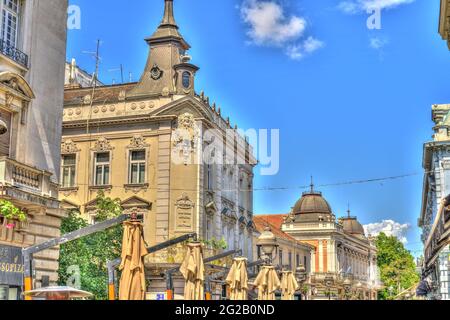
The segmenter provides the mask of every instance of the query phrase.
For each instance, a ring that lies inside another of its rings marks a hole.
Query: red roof
[[[268,225],[271,229],[272,233],[277,237],[282,238],[286,240],[298,242],[295,238],[289,235],[281,230],[286,215],[259,215],[254,217],[254,222],[258,231],[258,232],[262,233]]]

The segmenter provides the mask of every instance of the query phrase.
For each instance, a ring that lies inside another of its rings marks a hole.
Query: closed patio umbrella
[[[300,288],[299,287],[297,280],[296,280],[292,271],[285,271],[282,273],[281,288],[282,296],[282,300],[294,300],[296,291]]]
[[[260,272],[255,280],[254,284],[258,289],[258,300],[276,300],[275,296],[275,292],[279,289],[281,284],[275,269],[273,266],[263,266]]]
[[[230,300],[248,300],[248,283],[247,262],[247,258],[235,258],[228,276],[225,282],[230,286],[231,292]]]
[[[119,269],[122,273],[120,282],[119,295],[119,300],[133,300],[137,301],[145,299],[146,286],[145,276],[144,257],[148,254],[143,237],[143,227],[141,223],[137,221],[124,222],[124,231],[122,247],[122,260]]]
[[[203,251],[201,243],[191,243],[187,245],[187,252],[184,260],[180,268],[180,271],[183,276],[185,280],[185,285],[184,296],[185,300],[204,300],[204,289],[205,271],[203,259]]]

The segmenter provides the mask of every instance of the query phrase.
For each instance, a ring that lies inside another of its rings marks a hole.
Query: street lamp
[[[8,131],[8,127],[6,123],[6,122],[1,119],[0,120],[0,135],[3,135],[7,133]]]
[[[344,291],[345,296],[346,300],[349,300],[349,297],[351,293],[352,283],[352,281],[351,280],[347,278],[343,283]]]
[[[305,292],[303,291],[304,287],[304,283],[306,282],[307,278],[307,273],[306,268],[302,265],[300,265],[296,270],[296,277],[300,287],[300,292],[305,295],[305,301],[306,299],[307,292]]]
[[[331,294],[332,296],[331,289],[334,284],[334,278],[331,276],[327,276],[324,282],[327,289],[327,293],[330,301],[331,299]]]
[[[260,259],[266,261],[270,266],[272,263],[274,253],[275,251],[275,255],[277,254],[277,250],[279,246],[277,242],[277,240],[275,236],[271,231],[270,227],[266,227],[265,229],[257,241],[257,246],[259,250],[260,254]]]

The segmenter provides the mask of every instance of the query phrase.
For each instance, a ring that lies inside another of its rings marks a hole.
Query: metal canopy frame
[[[120,224],[130,219],[132,215],[125,215],[125,214],[113,219],[112,219],[66,234],[61,237],[52,239],[45,242],[22,249],[22,252],[24,264],[24,286],[25,292],[33,290],[33,282],[32,280],[33,270],[32,266],[33,254],[64,244],[68,242],[74,241],[89,235],[111,228]],[[31,300],[31,297],[26,297],[25,300]]]
[[[218,279],[223,277],[227,275],[229,272],[231,268],[226,268],[226,269],[220,272],[214,274],[206,278],[205,283],[205,291],[211,295],[211,282],[216,281],[218,281]],[[248,264],[247,266],[247,270],[248,270],[254,267],[262,265],[268,262],[266,261],[268,260],[259,260]],[[249,273],[249,278],[251,278],[256,275],[250,274]],[[218,282],[224,283],[226,282],[222,280]]]
[[[115,300],[116,298],[117,276],[117,272],[116,268],[121,264],[121,258],[117,258],[117,259],[107,262],[108,276],[108,294],[109,300]],[[156,252],[189,240],[192,239],[195,241],[197,240],[197,233],[190,233],[167,241],[151,247],[146,248],[149,255]]]
[[[165,271],[166,280],[167,296],[168,300],[173,300],[174,298],[173,274],[179,271],[179,270],[181,266],[174,268]],[[239,250],[233,250],[224,252],[220,254],[207,258],[203,260],[204,264],[206,265],[209,263],[234,255],[241,255],[242,253],[242,249],[237,249]],[[211,300],[210,292],[206,290],[205,295],[206,293],[206,300]],[[206,281],[205,284],[206,286]]]

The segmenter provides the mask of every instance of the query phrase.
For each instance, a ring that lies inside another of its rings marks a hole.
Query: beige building
[[[284,222],[285,215],[257,215],[254,220],[256,229],[259,234],[255,234],[253,242],[256,243],[260,234],[268,227],[277,239],[278,250],[277,251],[273,258],[273,265],[279,270],[289,270],[296,272],[298,268],[302,266],[306,269],[307,275],[310,275],[312,270],[312,258],[314,254],[315,248],[314,246],[301,242],[281,230],[281,228]],[[258,252],[258,248],[255,245],[254,250],[254,256],[257,257],[262,255]]]
[[[0,31],[0,125],[1,129],[0,142],[0,198],[10,201],[28,215],[28,221],[23,223],[7,221],[0,216],[0,300],[19,298],[23,279],[21,248],[38,243],[60,235],[60,221],[65,211],[59,210],[58,191],[58,181],[60,165],[60,152],[64,73],[66,42],[67,1],[55,0],[5,0],[0,3],[1,20]],[[44,275],[51,284],[57,282],[57,275],[59,250],[57,248],[34,255],[35,285],[39,286]]]
[[[138,210],[144,217],[145,240],[151,246],[187,233],[196,232],[202,240],[208,241],[225,239],[229,249],[242,248],[245,256],[252,260],[253,208],[252,190],[254,160],[248,143],[221,114],[221,110],[202,93],[196,93],[195,80],[199,68],[192,63],[187,51],[190,47],[180,33],[173,14],[173,0],[166,0],[162,22],[153,35],[146,39],[150,52],[143,74],[139,82],[119,85],[67,89],[65,92],[60,196],[66,209],[76,209],[93,222],[95,221],[95,199],[99,191],[103,191],[112,198],[120,198],[125,211]],[[146,261],[162,263],[174,262],[168,251],[164,251]]]
[[[66,89],[75,88],[79,88],[92,87],[94,83],[93,81],[95,73],[91,74],[84,70],[79,67],[76,63],[76,59],[72,59],[70,63],[66,61],[65,70],[65,81],[64,85]],[[96,86],[103,86],[103,83],[97,79],[96,82]]]
[[[349,211],[347,217],[337,219],[330,206],[320,192],[316,192],[311,185],[311,191],[304,193],[285,220],[282,230],[302,242],[307,243],[315,247],[315,252],[313,256],[311,282],[315,288],[314,299],[347,299],[376,300],[380,283],[377,262],[377,250],[375,244],[366,237],[363,227],[356,218],[351,216]],[[347,284],[347,291],[344,289]]]
[[[376,300],[378,291],[381,286],[377,264],[377,250],[373,241],[366,237],[363,227],[358,221],[356,217],[349,216],[337,219],[330,206],[320,192],[316,192],[311,185],[311,191],[304,193],[288,215],[281,215],[263,216],[261,223],[269,223],[272,228],[272,232],[281,232],[312,249],[311,252],[305,252],[306,262],[305,266],[308,272],[308,284],[311,290],[309,294],[311,299],[320,300],[330,299],[335,300],[347,299]],[[281,247],[282,255],[277,257],[282,262],[274,262],[286,266],[298,264],[292,253],[292,249]]]

